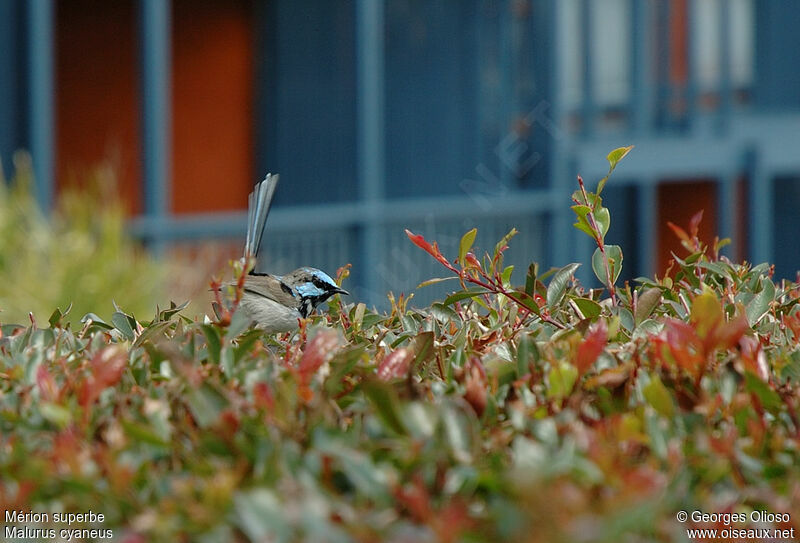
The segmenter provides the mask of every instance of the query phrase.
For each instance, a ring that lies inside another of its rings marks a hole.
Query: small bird
[[[307,317],[317,306],[336,294],[350,294],[345,290],[339,287],[330,276],[318,269],[310,267],[301,267],[284,276],[278,276],[251,270],[245,279],[243,294],[238,308],[249,316],[252,322],[270,333],[291,331],[299,326],[298,319]],[[258,253],[274,193],[280,176],[268,174],[262,182],[258,183],[248,198],[248,226],[244,254],[245,262],[250,257],[256,258]]]

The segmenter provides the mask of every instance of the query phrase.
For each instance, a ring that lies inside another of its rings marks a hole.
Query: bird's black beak
[[[349,292],[345,290],[340,287],[337,287],[334,291],[334,293],[342,294],[344,295],[348,295],[349,297],[350,293]]]

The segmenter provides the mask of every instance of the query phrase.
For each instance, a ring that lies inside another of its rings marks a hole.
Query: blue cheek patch
[[[301,297],[306,298],[312,298],[321,296],[327,293],[325,291],[316,286],[315,286],[311,281],[295,286],[295,290],[299,293]]]

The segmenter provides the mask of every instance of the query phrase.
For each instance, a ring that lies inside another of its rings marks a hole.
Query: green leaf
[[[375,380],[364,381],[363,388],[364,392],[367,398],[374,407],[379,418],[386,427],[397,434],[404,435],[407,433],[401,417],[400,401],[395,390],[390,384]]]
[[[529,295],[525,292],[517,290],[518,291],[514,291],[515,299],[516,297],[526,309],[537,315],[540,315],[540,308],[536,301],[533,297]]]
[[[213,386],[207,382],[203,382],[200,387],[190,390],[185,398],[192,414],[200,427],[205,428],[215,423],[218,419],[222,411],[227,407],[229,403],[225,396]]]
[[[230,345],[226,345],[222,347],[220,354],[220,366],[223,371],[224,375],[229,379],[233,377],[234,367],[234,352]]]
[[[782,401],[779,395],[766,383],[757,376],[748,370],[744,376],[747,390],[754,394],[758,399],[762,406],[770,412],[774,413],[780,410],[782,405]]]
[[[630,332],[634,329],[635,325],[634,318],[631,312],[627,308],[623,307],[619,307],[618,311],[619,321],[620,323],[626,331]]]
[[[667,418],[671,418],[674,414],[674,404],[673,399],[669,392],[662,382],[659,376],[655,375],[651,377],[649,383],[643,388],[642,392],[645,398],[648,402],[658,413]]]
[[[208,351],[210,359],[215,363],[220,363],[221,339],[220,334],[218,330],[215,326],[208,324],[201,324],[201,329],[207,341]]]
[[[166,447],[170,444],[163,439],[151,428],[145,425],[129,421],[121,420],[121,426],[127,435],[136,441],[146,443],[160,447]]]
[[[579,263],[571,263],[557,271],[547,287],[547,306],[551,309],[558,305],[564,297],[568,283],[575,272],[580,265]]]
[[[508,285],[509,283],[514,270],[514,266],[512,265],[508,265],[503,271],[501,275],[501,280],[504,285]]]
[[[280,501],[272,491],[266,488],[255,488],[246,492],[237,492],[234,498],[234,506],[232,510],[238,526],[250,541],[267,541],[288,542],[291,538],[292,531]]]
[[[605,253],[609,263],[609,270],[611,274],[610,282],[607,276],[603,254],[598,246],[592,257],[592,268],[597,278],[605,285],[611,284],[615,283],[621,272],[622,268],[623,255],[620,247],[616,245],[605,245]]]
[[[595,210],[593,214],[594,218],[599,230],[600,230],[601,238],[604,239],[610,227],[610,213],[608,209],[604,207],[600,207]]]
[[[538,272],[538,264],[534,262],[529,265],[526,277],[525,290],[526,294],[532,297],[535,291]]]
[[[612,151],[606,156],[610,166],[608,174],[598,183],[597,192],[598,196],[601,193],[609,177],[616,167],[619,161],[623,159],[630,151],[635,146],[631,145],[632,146],[622,147],[618,148]]]
[[[566,397],[572,390],[578,377],[578,371],[575,366],[565,361],[560,361],[548,372],[548,384],[547,397],[553,399],[560,399]]]
[[[72,413],[65,407],[61,405],[49,402],[41,402],[39,406],[39,411],[43,418],[54,425],[62,429],[68,426],[72,421]]]
[[[732,272],[733,271],[730,266],[722,262],[716,262],[712,261],[708,262],[702,261],[698,263],[698,266],[724,278],[732,280],[733,279]]]
[[[188,300],[180,305],[176,305],[174,302],[170,302],[170,308],[158,312],[157,319],[159,321],[167,321],[184,309],[188,306],[190,302]]]
[[[388,497],[388,491],[386,477],[384,473],[367,455],[360,451],[340,447],[341,450],[334,453],[341,466],[343,473],[358,491],[360,495],[376,501],[385,501]]]
[[[146,341],[156,342],[158,339],[166,337],[164,332],[171,327],[173,323],[166,321],[156,322],[146,327],[133,344],[134,347],[142,346]]]
[[[72,304],[70,303],[66,310],[62,313],[60,309],[56,308],[50,317],[48,321],[51,328],[60,328],[62,318],[68,314],[72,308]]]
[[[517,228],[513,228],[495,245],[495,255],[499,254],[505,249],[512,238],[518,234]]]
[[[463,235],[460,241],[459,248],[459,261],[463,267],[465,264],[465,259],[466,255],[471,249],[477,234],[477,229],[473,228],[467,232]]]
[[[540,355],[537,345],[531,336],[527,334],[521,336],[517,349],[516,357],[517,367],[517,376],[521,377],[530,373],[530,365],[538,362]]]
[[[570,296],[570,299],[577,305],[584,317],[589,318],[593,318],[598,316],[601,314],[602,308],[598,302],[581,296]]]
[[[434,278],[424,281],[415,287],[418,289],[425,287],[445,281],[456,279],[459,277],[456,276],[449,276],[451,277]]]
[[[471,417],[467,414],[473,411],[464,411],[451,404],[445,404],[441,412],[441,422],[450,447],[451,452],[456,461],[463,463],[471,463],[476,455],[477,451],[474,445],[476,432],[474,415]]]
[[[114,328],[114,326],[110,325],[97,315],[93,313],[88,313],[82,317],[80,323],[84,324],[91,319],[92,323],[89,328],[96,327],[101,328],[105,330],[110,330]]]
[[[236,311],[233,315],[229,324],[225,332],[225,337],[228,341],[232,340],[249,328],[251,320],[249,316],[243,311]]]
[[[661,289],[657,288],[648,288],[640,291],[637,297],[637,302],[634,315],[636,325],[638,325],[649,317],[661,301],[662,295]]]
[[[119,330],[127,340],[132,341],[135,339],[134,331],[130,323],[129,317],[123,313],[118,311],[112,314],[112,322],[117,330]]]
[[[759,322],[768,312],[771,304],[775,298],[775,287],[771,279],[767,277],[762,277],[760,282],[761,284],[761,289],[746,306],[745,310],[748,322],[752,326]]]
[[[622,147],[613,150],[607,155],[607,159],[609,163],[612,170],[616,167],[617,163],[623,159],[633,148],[635,146],[631,145],[630,146]]]
[[[593,239],[595,239],[595,234],[588,220],[588,215],[591,210],[590,206],[577,204],[570,207],[575,213],[577,217],[577,222],[573,224],[575,228],[585,233]]]
[[[474,298],[491,292],[481,287],[473,287],[468,289],[456,292],[447,297],[444,301],[443,304],[447,306],[451,305],[462,300],[470,298]]]
[[[451,322],[461,323],[461,320],[457,312],[450,307],[438,302],[430,305],[430,312],[435,318],[444,323]]]
[[[581,189],[573,191],[572,200],[578,203],[581,207],[588,207],[590,211],[595,211],[602,207],[602,197],[594,193],[590,192],[585,193],[586,198],[584,200],[584,193]],[[588,214],[588,210],[587,212],[584,214]]]
[[[410,346],[415,355],[415,363],[417,367],[426,362],[434,355],[434,336],[433,332],[428,331],[426,332],[421,332],[411,341]]]
[[[240,335],[236,340],[236,345],[234,349],[234,364],[238,363],[251,350],[258,340],[260,340],[262,336],[262,331],[257,329],[253,329],[244,334]]]
[[[325,379],[324,388],[329,396],[337,396],[345,387],[345,378],[352,373],[357,363],[364,356],[366,346],[362,345],[347,347],[338,351],[329,363],[330,371],[329,375]]]

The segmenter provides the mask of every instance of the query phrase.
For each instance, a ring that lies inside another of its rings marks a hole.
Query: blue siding
[[[171,2],[164,0],[141,0],[139,13],[142,86],[141,92],[142,130],[142,157],[144,176],[143,190],[145,214],[155,219],[164,218],[170,211],[171,160],[171,86],[170,82],[171,64]]]
[[[277,206],[301,202],[306,203],[337,202],[355,199],[357,192],[356,152],[355,9],[353,1],[330,2],[326,0],[312,0],[301,2],[290,0],[275,0],[260,8],[258,28],[259,38],[259,53],[257,72],[259,122],[257,162],[258,171],[281,172],[282,186],[275,199]]]
[[[800,267],[800,252],[797,241],[798,230],[800,230],[798,211],[800,207],[800,176],[793,177],[781,177],[776,180],[774,187],[775,194],[774,203],[774,212],[771,218],[771,226],[774,230],[774,260],[776,276],[795,280]]]
[[[22,27],[22,3],[15,0],[0,1],[0,163],[6,176],[10,175],[13,152],[24,146],[25,132],[23,113],[26,107],[25,95],[23,55],[24,31]]]
[[[471,2],[430,2],[423,0],[400,0],[387,2],[386,17],[386,109],[387,197],[400,197],[449,194],[458,193],[461,180],[474,174],[474,167],[480,162],[478,139],[480,125],[475,122],[478,89],[480,85],[476,36],[477,26],[476,4]]]
[[[50,210],[52,206],[55,180],[55,117],[54,104],[55,100],[54,25],[55,9],[54,0],[30,0],[25,3],[27,22],[27,43],[28,57],[27,61],[28,105],[28,144],[32,158],[37,199],[44,210]]]
[[[757,8],[758,12],[756,34],[756,80],[755,97],[758,104],[762,107],[775,109],[789,107],[800,108],[800,31],[800,5],[794,0],[757,0]]]

